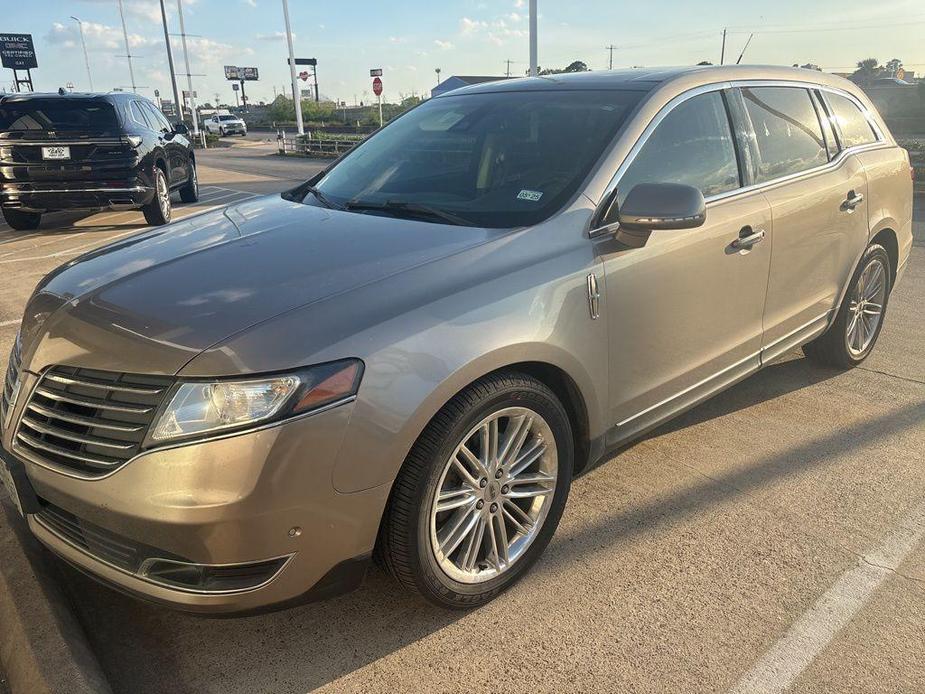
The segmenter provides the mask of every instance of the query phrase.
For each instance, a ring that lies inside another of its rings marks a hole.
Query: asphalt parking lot
[[[180,614],[132,600],[64,568],[65,590],[115,691],[146,692],[466,691],[679,691],[922,692],[925,675],[925,395],[925,196],[917,197],[916,244],[907,274],[893,296],[878,349],[863,367],[844,373],[813,367],[796,352],[625,450],[605,465],[576,480],[562,523],[544,558],[524,581],[488,606],[470,613],[445,612],[403,592],[377,568],[360,591],[334,600],[256,617],[214,620]],[[139,213],[108,213],[60,220],[68,225],[23,235],[0,226],[0,353],[7,354],[26,298],[42,274],[79,253],[141,229]],[[201,203],[175,208],[175,218],[283,189],[319,169],[317,162],[271,157],[272,146],[247,145],[200,154]]]

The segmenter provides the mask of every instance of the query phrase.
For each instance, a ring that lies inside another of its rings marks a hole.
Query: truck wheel
[[[30,212],[12,209],[7,209],[3,208],[3,217],[12,229],[19,231],[26,231],[38,229],[41,219],[41,213]]]

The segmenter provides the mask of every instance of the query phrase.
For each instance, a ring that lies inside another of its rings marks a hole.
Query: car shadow
[[[382,571],[373,567],[363,587],[352,594],[283,611],[244,618],[211,619],[178,613],[124,596],[98,584],[62,563],[63,581],[103,667],[120,690],[136,692],[171,691],[307,691],[336,680],[454,623],[466,614],[438,609],[402,589]],[[547,575],[584,556],[607,550],[658,524],[703,512],[711,506],[814,466],[823,466],[860,442],[889,436],[902,429],[923,424],[925,403],[918,404],[865,423],[848,432],[842,431],[757,460],[743,468],[731,469],[722,477],[702,481],[674,493],[582,525],[579,530],[555,538],[545,558],[533,569]],[[738,412],[837,376],[839,372],[813,366],[807,359],[791,359],[773,365],[650,434],[655,437]]]

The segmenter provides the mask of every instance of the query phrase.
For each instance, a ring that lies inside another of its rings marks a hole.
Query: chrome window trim
[[[883,148],[891,146],[876,122],[871,118],[869,110],[850,92],[831,86],[803,80],[765,80],[757,79],[725,81],[695,87],[674,97],[660,109],[648,124],[612,177],[596,206],[598,207],[611,196],[628,168],[634,161],[639,152],[665,117],[681,104],[697,96],[710,92],[752,87],[786,87],[834,93],[848,98],[859,108],[874,130],[878,141],[847,148],[841,148],[837,155],[825,164],[771,180],[746,186],[704,198],[707,206],[736,196],[749,194],[769,187],[791,182],[799,178],[815,175],[835,169],[842,164],[845,158],[857,152]],[[596,227],[589,230],[591,238],[602,235],[601,228]]]

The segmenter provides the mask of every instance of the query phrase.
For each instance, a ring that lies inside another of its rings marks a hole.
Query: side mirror
[[[706,220],[706,214],[704,197],[699,189],[687,185],[668,183],[640,183],[631,189],[620,209],[616,211],[616,218],[621,228],[632,230],[674,230],[695,228],[703,225]]]
[[[174,123],[174,132],[185,136],[189,134],[189,129],[185,124],[181,122]]]

